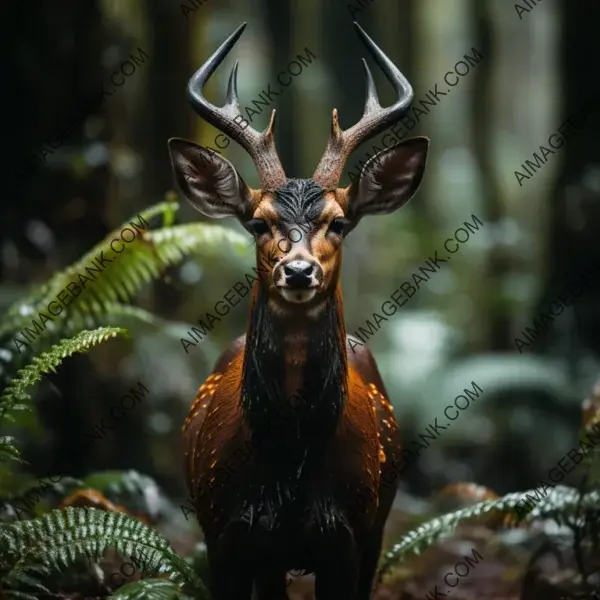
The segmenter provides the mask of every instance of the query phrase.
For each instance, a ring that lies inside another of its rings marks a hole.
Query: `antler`
[[[251,156],[256,166],[260,179],[262,189],[276,189],[285,183],[286,177],[276,150],[273,136],[276,110],[272,111],[269,126],[261,133],[252,128],[249,124],[244,128],[234,121],[238,116],[241,123],[245,120],[240,116],[240,108],[237,89],[237,77],[238,61],[233,67],[229,78],[226,104],[221,108],[215,106],[206,100],[202,93],[203,87],[216,69],[229,53],[242,34],[247,24],[243,23],[236,31],[229,36],[213,54],[196,72],[189,81],[187,90],[190,102],[197,114],[242,145]]]
[[[348,157],[359,144],[373,137],[392,124],[398,121],[405,113],[413,100],[413,90],[410,84],[400,71],[355,21],[354,24],[358,34],[372,56],[394,88],[398,96],[398,101],[388,108],[382,108],[379,101],[373,77],[365,59],[362,58],[366,74],[367,86],[367,97],[363,114],[360,121],[344,132],[339,126],[337,109],[333,109],[331,135],[327,146],[312,178],[323,187],[328,188],[336,187],[340,179],[343,167]]]

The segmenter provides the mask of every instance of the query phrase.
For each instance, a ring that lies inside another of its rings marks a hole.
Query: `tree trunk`
[[[600,280],[598,268],[592,265],[600,265],[600,246],[597,242],[597,233],[600,227],[600,208],[598,204],[598,178],[600,158],[600,146],[598,142],[600,131],[600,87],[596,82],[594,61],[590,57],[598,55],[599,46],[596,25],[600,16],[600,5],[593,3],[575,3],[566,1],[561,2],[563,31],[561,53],[561,73],[563,96],[562,116],[556,128],[570,119],[578,128],[563,128],[568,139],[561,151],[562,165],[555,189],[550,200],[551,211],[547,250],[546,279],[534,318],[542,311],[548,313],[548,302],[558,299],[556,295],[566,290],[569,297],[576,296],[573,281],[590,268],[592,275],[583,285],[583,291],[577,300],[550,324],[548,335],[535,346],[540,353],[549,353],[552,345],[558,344],[557,353],[568,357],[573,372],[580,358],[592,354],[596,361],[600,360],[600,315],[597,309],[600,299]],[[581,110],[596,96],[596,102],[586,118]]]

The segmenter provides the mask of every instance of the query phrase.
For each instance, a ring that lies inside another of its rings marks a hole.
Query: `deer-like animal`
[[[361,120],[345,131],[339,127],[337,110],[333,110],[331,136],[312,179],[287,179],[274,145],[275,109],[266,130],[259,133],[240,117],[236,62],[229,78],[226,105],[219,109],[203,96],[203,87],[243,33],[245,23],[230,35],[188,82],[188,97],[197,114],[242,145],[253,159],[260,177],[260,189],[251,189],[231,163],[215,153],[207,160],[204,148],[178,137],[168,140],[172,165],[180,191],[201,214],[213,218],[236,217],[255,238],[258,269],[252,286],[248,332],[230,345],[198,392],[183,429],[187,483],[207,545],[210,588],[215,600],[249,600],[254,586],[260,600],[286,599],[286,572],[298,568],[315,574],[316,599],[367,600],[370,596],[382,541],[383,529],[397,490],[396,477],[381,477],[399,458],[400,444],[397,424],[375,361],[367,348],[350,351],[344,323],[341,285],[342,241],[365,215],[390,214],[405,205],[418,190],[425,168],[429,139],[418,136],[386,149],[369,160],[357,181],[344,189],[337,187],[344,163],[357,146],[402,118],[414,97],[410,84],[394,64],[355,22],[358,35],[395,89],[398,99],[388,109],[380,106],[372,75],[364,59],[368,95]]]

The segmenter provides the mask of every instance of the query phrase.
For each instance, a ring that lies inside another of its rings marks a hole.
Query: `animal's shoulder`
[[[246,333],[233,341],[220,356],[217,361],[213,370],[213,373],[220,372],[218,373],[223,373],[232,360],[240,353],[243,351],[246,341]]]

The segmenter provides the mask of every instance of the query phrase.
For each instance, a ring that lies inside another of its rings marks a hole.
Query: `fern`
[[[6,574],[3,579],[3,586],[19,590],[19,594],[27,594],[23,591],[31,587],[38,592],[50,593],[42,581],[53,573],[74,565],[83,559],[98,561],[110,547],[123,556],[129,557],[138,564],[140,572],[146,575],[166,575],[169,581],[181,589],[186,588],[196,594],[197,599],[209,598],[208,592],[203,584],[183,558],[174,551],[166,538],[140,521],[124,513],[108,512],[91,508],[85,509],[69,507],[63,510],[55,510],[37,519],[8,524],[0,528],[0,564]]]
[[[116,303],[108,303],[103,306],[103,312],[99,313],[92,312],[87,319],[98,325],[114,325],[126,327],[133,327],[136,325],[145,325],[157,328],[165,326],[165,321],[156,315],[139,307]],[[83,329],[82,326],[79,330]]]
[[[91,348],[119,335],[128,335],[125,329],[111,327],[104,327],[91,331],[83,331],[72,338],[63,340],[48,351],[34,358],[31,363],[19,371],[0,397],[0,423],[3,418],[15,422],[14,413],[31,409],[29,405],[30,396],[26,389],[41,379],[44,374],[55,371],[55,369],[65,358],[74,354],[87,352]]]
[[[14,438],[9,436],[0,437],[0,463],[5,462],[13,461],[23,463],[19,450],[16,447],[14,443]]]
[[[128,583],[119,589],[118,592],[110,596],[111,600],[176,600],[182,597],[180,587],[168,580],[150,578]]]
[[[103,253],[112,259],[90,284],[86,282],[85,288],[57,317],[46,319],[45,328],[31,343],[29,351],[38,349],[50,340],[72,333],[82,328],[98,326],[104,316],[121,311],[120,303],[129,302],[144,285],[160,277],[166,268],[177,264],[189,255],[203,251],[203,255],[220,255],[223,243],[234,247],[240,253],[245,249],[245,239],[241,234],[221,226],[202,223],[191,223],[154,230],[139,232],[137,238],[127,245],[122,253],[116,256],[109,243],[130,223],[127,222],[110,234],[75,263],[58,273],[28,297],[20,300],[10,307],[0,326],[0,339],[15,336],[26,327],[31,327],[33,318],[40,320],[39,313],[48,314],[48,305],[72,280],[79,285],[78,273],[86,274],[85,268],[91,265],[94,258]],[[165,202],[138,213],[145,220],[162,213],[170,216],[178,207],[177,203]],[[139,309],[135,316],[148,319],[148,313]],[[21,346],[27,343],[18,337]],[[20,353],[21,348],[15,343]]]
[[[226,242],[242,247],[244,239],[240,234],[222,227],[200,223],[191,223],[145,233],[131,247],[131,252],[121,257],[106,269],[98,286],[89,288],[89,294],[92,298],[88,304],[86,300],[79,301],[82,310],[88,311],[95,305],[102,312],[106,312],[103,307],[110,302],[129,302],[138,291],[147,283],[160,277],[165,268],[179,263],[188,255],[202,251],[209,254],[212,248],[215,255],[221,252],[221,243]]]
[[[527,500],[526,496],[538,497],[545,495],[542,489],[511,493],[499,499],[483,501],[469,507],[432,519],[406,535],[402,541],[391,548],[384,556],[380,570],[380,577],[409,553],[418,554],[442,538],[451,535],[462,522],[489,513],[510,516],[512,521],[527,523],[540,518],[552,519],[561,524],[567,524],[579,514],[578,510],[600,510],[600,492],[596,491],[585,494],[582,498],[576,489],[560,486],[556,486],[537,502],[534,507],[523,518],[522,513],[523,502]]]
[[[71,337],[84,330],[90,330],[98,327],[109,326],[121,327],[134,332],[138,327],[140,331],[147,331],[149,327],[157,329],[165,328],[169,323],[150,312],[135,306],[109,302],[102,306],[95,304],[89,308],[89,312],[75,312],[72,317],[65,321],[60,330],[61,337]],[[49,334],[41,338],[43,346],[57,336]]]
[[[95,246],[91,250],[75,263],[57,273],[41,286],[36,286],[30,295],[18,300],[8,309],[0,327],[0,337],[13,333],[21,331],[25,326],[30,325],[32,314],[35,318],[40,311],[47,311],[47,304],[55,299],[57,294],[81,271],[85,272],[85,267],[89,265],[96,256],[102,252],[114,254],[110,247],[110,242],[129,222],[123,224],[117,229],[113,231],[101,242]],[[139,215],[146,220],[160,214],[166,214],[171,215],[179,206],[170,202],[163,202],[140,212]],[[79,302],[72,303],[74,309]]]

